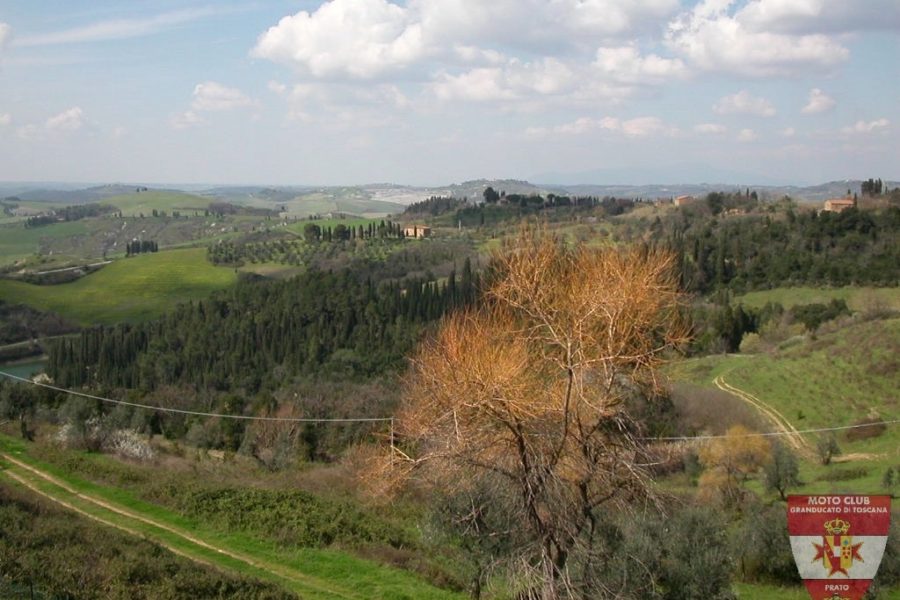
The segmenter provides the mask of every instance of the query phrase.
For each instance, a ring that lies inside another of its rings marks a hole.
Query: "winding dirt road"
[[[784,432],[787,443],[805,458],[810,459],[815,459],[815,452],[814,448],[782,413],[757,397],[726,382],[723,376],[719,375],[713,382],[718,388],[739,398],[753,407],[762,414],[764,418],[772,424],[776,431]]]
[[[6,453],[0,453],[0,458],[14,467],[0,472],[37,494],[81,515],[106,525],[140,537],[146,537],[176,554],[204,565],[227,569],[227,567],[202,558],[190,549],[191,545],[205,549],[240,562],[290,583],[289,587],[294,590],[313,594],[318,598],[331,598],[351,600],[362,600],[363,597],[354,592],[304,574],[287,566],[266,561],[207,542],[185,531],[89,494],[78,491],[62,480]],[[184,548],[174,547],[158,537],[137,530],[114,520],[104,518],[78,507],[72,502],[63,499],[37,484],[39,480],[52,484],[77,499],[123,517],[175,535],[190,543]]]

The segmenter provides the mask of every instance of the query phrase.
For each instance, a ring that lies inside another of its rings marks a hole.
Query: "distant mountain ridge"
[[[477,179],[442,186],[428,187],[383,183],[354,186],[218,186],[149,187],[152,191],[181,192],[233,203],[264,207],[302,203],[308,198],[316,198],[320,208],[361,213],[387,213],[432,196],[450,196],[478,201],[487,187],[510,194],[558,194],[608,196],[649,199],[685,195],[703,195],[715,191],[735,191],[750,188],[770,198],[776,198],[786,195],[801,201],[818,202],[850,193],[859,193],[862,180],[836,180],[809,186],[731,183],[627,184],[589,184],[534,183],[525,180],[507,179]],[[24,201],[45,202],[74,205],[102,201],[106,198],[136,193],[138,188],[147,188],[141,184],[108,184],[79,188],[71,184],[29,184],[0,182],[0,198],[15,196]],[[884,180],[885,187],[892,189],[900,187],[900,181]]]

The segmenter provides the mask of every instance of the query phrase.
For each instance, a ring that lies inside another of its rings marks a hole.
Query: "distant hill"
[[[135,188],[131,188],[130,192],[122,193],[104,198],[104,203],[114,206],[120,210],[125,216],[133,216],[141,214],[148,216],[152,214],[153,210],[163,211],[169,214],[175,211],[187,213],[205,210],[212,202],[207,198],[202,198],[196,195],[173,191],[163,191],[151,190],[136,192]]]
[[[590,184],[603,186],[629,184],[633,186],[645,186],[663,184],[684,184],[693,183],[702,185],[771,186],[791,185],[789,181],[757,173],[748,173],[737,170],[713,167],[709,165],[690,163],[671,165],[643,165],[635,167],[617,168],[601,168],[579,172],[545,173],[533,175],[530,180],[543,184],[565,186]]]
[[[538,175],[535,183],[525,180],[503,179],[477,179],[442,186],[424,187],[382,183],[353,186],[178,186],[152,187],[147,191],[165,195],[181,195],[195,199],[183,206],[204,206],[212,200],[302,215],[336,212],[373,216],[401,213],[407,205],[435,196],[450,196],[479,201],[486,186],[511,194],[559,194],[647,198],[670,197],[682,195],[704,195],[713,191],[732,191],[752,188],[770,199],[788,195],[800,201],[816,202],[845,195],[848,189],[859,194],[861,180],[838,180],[808,186],[788,185],[763,177],[722,170],[707,170],[694,166],[679,173],[676,168],[642,169],[608,169],[579,173]],[[79,187],[75,184],[0,183],[0,197],[16,196],[24,201],[76,205],[135,195],[138,188],[148,189],[138,184],[114,184]],[[701,176],[691,177],[694,172],[705,174],[706,183],[641,183],[645,181],[700,181]],[[900,187],[900,181],[885,180],[885,185],[891,189]],[[147,205],[151,197],[144,197],[141,204]],[[172,207],[158,206],[163,211]]]
[[[102,201],[110,197],[135,192],[138,186],[130,185],[113,184],[72,190],[44,188],[27,190],[14,194],[24,201],[41,202],[49,202],[70,205],[76,205]]]

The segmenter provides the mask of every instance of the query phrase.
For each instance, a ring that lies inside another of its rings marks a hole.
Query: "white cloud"
[[[82,109],[76,106],[68,109],[47,119],[45,123],[46,130],[51,131],[67,132],[76,131],[82,128],[84,124],[84,117]]]
[[[192,94],[192,100],[189,110],[177,115],[170,120],[171,125],[176,129],[185,129],[202,124],[206,122],[203,116],[203,112],[220,112],[255,106],[258,104],[237,88],[231,88],[214,81],[206,81],[196,85]]]
[[[787,127],[780,132],[783,137],[789,137],[787,138],[794,137],[796,134],[796,129],[792,127]]]
[[[691,65],[703,70],[738,74],[755,77],[782,76],[807,73],[810,69],[828,70],[845,61],[849,55],[847,48],[828,36],[820,34],[787,34],[749,27],[733,14],[735,0],[702,0],[690,10],[683,13],[669,23],[665,38],[669,48],[686,58]]]
[[[622,46],[618,47],[602,47],[598,49],[594,65],[599,72],[612,80],[623,83],[646,84],[659,84],[671,79],[683,77],[686,73],[685,64],[679,59],[667,59],[654,54],[643,57],[635,46]]]
[[[214,81],[206,81],[196,85],[193,92],[192,109],[196,111],[221,111],[251,106],[255,103],[238,89],[227,87]]]
[[[572,92],[580,80],[570,67],[554,58],[545,58],[534,62],[522,62],[514,59],[502,67],[480,67],[455,75],[444,72],[438,74],[430,86],[431,91],[438,99],[446,101],[454,100],[489,101],[525,99],[535,96],[557,95]]]
[[[82,109],[77,105],[47,118],[42,124],[26,124],[17,128],[16,133],[22,140],[47,140],[51,136],[56,136],[76,132],[83,129],[89,124]]]
[[[331,130],[372,129],[404,126],[398,116],[416,108],[413,102],[398,86],[391,84],[359,85],[353,82],[335,83],[314,82],[294,85],[280,94],[287,108],[286,120],[306,123],[314,121],[317,126]]]
[[[485,40],[513,47],[535,49],[574,43],[594,42],[599,37],[622,37],[641,31],[650,31],[678,8],[678,0],[490,0],[413,0],[408,4],[416,22],[421,23],[425,38],[430,46],[448,42],[467,44],[476,44]]]
[[[289,66],[304,74],[319,78],[372,79],[433,61],[446,69],[452,63],[477,64],[482,67],[501,65],[509,59],[497,47],[527,51],[529,56],[562,56],[561,48],[581,49],[596,43],[598,38],[618,37],[649,30],[677,10],[679,0],[491,0],[411,0],[405,5],[383,0],[328,0],[313,11],[302,11],[285,17],[261,35],[251,52],[253,56]],[[650,76],[660,69],[671,70],[678,67],[657,56],[650,56],[643,67]]]
[[[624,120],[608,116],[601,119],[583,117],[571,122],[551,127],[531,127],[525,130],[525,136],[531,138],[544,138],[556,136],[576,136],[598,131],[614,133],[633,138],[640,138],[655,135],[663,135],[668,136],[677,135],[678,129],[668,125],[661,119],[657,117],[640,117]]]
[[[205,122],[203,118],[194,111],[189,110],[172,118],[171,123],[175,129],[185,129],[202,124]]]
[[[737,18],[750,27],[757,29],[792,33],[829,32],[868,32],[874,29],[900,29],[900,4],[894,0],[866,0],[862,2],[858,0],[752,0],[737,14]]]
[[[632,137],[643,137],[653,135],[673,135],[677,133],[676,129],[665,124],[660,118],[654,117],[641,117],[621,122],[621,131],[627,136]]]
[[[383,0],[330,0],[311,13],[304,11],[285,17],[260,36],[252,52],[253,56],[288,65],[302,72],[318,77],[333,77],[370,78],[408,66],[423,57],[425,50],[421,25],[413,21],[407,9]]]
[[[801,112],[805,114],[815,114],[830,111],[836,104],[835,100],[827,95],[820,88],[813,88],[810,92],[809,98],[807,104],[802,108]]]
[[[861,134],[879,132],[887,129],[890,125],[890,121],[884,117],[879,119],[867,122],[862,120],[858,121],[853,125],[842,128],[842,133],[849,134]]]
[[[546,6],[546,10],[559,14],[571,30],[585,32],[592,37],[598,34],[611,35],[619,35],[644,28],[669,15],[679,7],[678,0],[644,0],[640,1],[626,0],[566,0],[539,4]]]
[[[606,130],[615,131],[621,129],[621,123],[618,119],[611,117],[605,117],[599,120],[589,117],[581,117],[572,122],[567,123],[548,128],[546,127],[529,127],[525,132],[526,137],[539,138],[548,137],[552,135],[580,135],[599,130]]]
[[[281,82],[272,80],[267,83],[267,88],[274,93],[278,95],[282,95],[288,90],[287,85]]]
[[[0,113],[0,127],[6,127],[10,125],[12,121],[12,116],[8,113]]]
[[[12,30],[11,26],[4,22],[0,22],[0,57],[2,57],[4,51],[6,46],[9,42],[11,38],[12,34]]]
[[[704,124],[699,124],[694,127],[694,132],[707,135],[719,135],[723,134],[727,132],[727,128],[723,125],[714,123],[702,123]]]
[[[743,90],[735,94],[723,97],[713,106],[713,110],[718,114],[745,114],[768,117],[774,116],[776,113],[774,106],[765,98],[752,96],[748,91]]]
[[[24,47],[93,42],[124,39],[147,36],[193,21],[215,14],[217,11],[211,8],[202,8],[168,12],[147,18],[131,19],[122,19],[103,21],[81,27],[55,32],[21,37],[16,40],[16,45]]]
[[[478,48],[477,46],[465,45],[460,44],[453,47],[454,54],[464,63],[477,63],[491,65],[498,65],[506,62],[507,58],[500,52],[495,50]]]
[[[746,143],[755,141],[759,138],[757,134],[754,130],[747,128],[741,130],[736,138],[738,142]]]

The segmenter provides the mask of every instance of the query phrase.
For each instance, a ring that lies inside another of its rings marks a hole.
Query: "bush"
[[[869,473],[869,469],[864,467],[854,467],[852,468],[836,468],[816,477],[816,481],[826,481],[831,482],[850,481],[866,477]]]
[[[763,349],[762,341],[758,333],[746,333],[743,337],[739,349],[740,352],[746,354],[753,354],[760,353]]]
[[[335,544],[352,547],[374,543],[382,543],[395,547],[410,546],[414,543],[404,531],[346,502],[324,500],[303,491],[221,488],[185,488],[181,486],[168,486],[156,492],[174,499],[175,507],[186,516],[233,531],[244,531],[266,537],[284,546],[313,547],[325,547]]]
[[[734,598],[731,586],[732,559],[726,534],[727,525],[718,515],[702,508],[691,507],[671,512],[667,516],[637,517],[616,525],[608,524],[600,534],[606,547],[601,551],[611,558],[599,564],[585,577],[590,586],[585,597],[669,600],[689,600],[697,598],[712,600],[729,600]]]
[[[223,573],[215,569],[198,565],[145,540],[130,536],[62,511],[13,490],[0,486],[0,594],[8,598],[4,584],[22,591],[14,597],[74,598],[85,599],[232,598],[242,600],[286,600],[297,596],[271,584]]]
[[[862,427],[847,430],[845,436],[846,440],[850,442],[874,438],[881,436],[887,429],[887,425],[882,422],[882,417],[874,416],[855,422],[854,425],[862,425]]]
[[[816,451],[822,465],[826,466],[830,464],[834,456],[837,456],[841,454],[841,450],[834,435],[832,434],[826,434],[819,437],[817,441]]]
[[[750,582],[765,582],[780,585],[799,585],[800,579],[795,564],[789,540],[786,511],[781,505],[768,507],[752,506],[747,510],[731,538],[731,546],[741,579]]]

